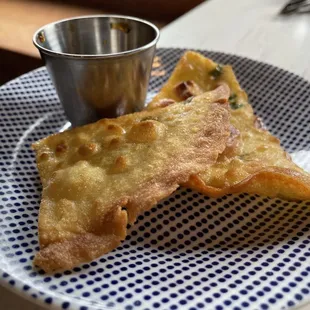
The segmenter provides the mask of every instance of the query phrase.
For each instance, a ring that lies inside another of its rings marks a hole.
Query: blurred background
[[[180,0],[176,1],[162,0],[68,0],[61,1],[42,0],[0,0],[0,85],[20,75],[43,65],[38,52],[32,43],[32,35],[37,29],[46,24],[60,19],[83,15],[111,13],[135,16],[149,20],[155,24],[161,29],[167,24],[204,1],[205,0]]]

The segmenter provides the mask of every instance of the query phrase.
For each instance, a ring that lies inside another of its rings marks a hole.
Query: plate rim
[[[42,292],[34,286],[30,286],[30,290],[24,290],[22,287],[27,284],[21,281],[21,279],[8,273],[3,269],[3,265],[0,264],[0,273],[8,275],[5,277],[0,277],[0,284],[6,289],[24,299],[25,299],[46,309],[63,309],[61,305],[62,303],[68,301],[59,294],[50,294],[51,290],[46,293]],[[251,58],[246,56],[209,49],[198,49],[182,47],[158,47],[155,53],[155,57],[159,51],[169,50],[173,50],[185,53],[187,51],[192,51],[205,54],[210,53],[218,54],[230,57],[235,57],[243,61],[251,61],[253,63],[266,65],[274,70],[280,70],[280,74],[289,74],[310,85],[310,81],[295,73],[267,62]],[[79,300],[72,296],[68,299],[70,304],[69,309],[78,309],[82,306],[86,306],[88,310],[97,309],[107,309],[105,305],[98,304],[98,307],[91,305],[90,301],[84,304],[79,304]],[[34,69],[19,76],[1,85],[0,86],[0,94],[1,96],[1,91],[12,83],[16,82],[22,78],[33,74],[37,72],[44,71],[48,74],[47,66],[41,66],[41,67]],[[289,309],[296,309],[296,310],[305,305],[310,304],[310,297]],[[50,304],[48,304],[43,300],[48,297],[52,297],[54,301]],[[37,298],[32,296],[33,292],[37,294]],[[13,285],[8,282],[14,281]],[[0,107],[3,105],[0,101]],[[118,309],[117,305],[114,309]]]

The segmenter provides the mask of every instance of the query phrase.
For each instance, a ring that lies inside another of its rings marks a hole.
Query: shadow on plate
[[[284,245],[289,246],[305,236],[310,229],[310,202],[290,202],[247,194],[231,195],[216,199],[207,197],[187,189],[180,188],[176,193],[139,217],[137,222],[129,230],[129,234],[124,244],[146,248],[154,248],[168,253],[183,252],[188,253],[194,251],[202,252],[239,250],[250,249],[254,251],[263,248]]]

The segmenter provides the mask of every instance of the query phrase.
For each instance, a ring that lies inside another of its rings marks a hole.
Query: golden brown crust
[[[87,262],[92,260],[96,257],[100,256],[104,253],[108,253],[119,245],[123,239],[117,236],[109,235],[96,235],[89,233],[86,234],[76,235],[70,239],[60,242],[54,243],[37,253],[34,260],[34,264],[43,268],[46,272],[50,272],[60,270],[70,269],[78,265],[82,262]]]
[[[128,222],[127,213],[120,205],[114,207],[105,217],[103,221],[98,220],[98,225],[91,230],[93,231],[79,234],[74,234],[68,238],[51,244],[49,242],[50,240],[43,239],[42,227],[39,226],[40,245],[41,249],[36,255],[34,260],[34,264],[42,267],[45,271],[49,272],[62,269],[69,269],[83,262],[90,261],[96,257],[109,252],[119,245],[126,236],[126,227]],[[126,205],[126,200],[121,203]]]
[[[173,103],[182,101],[182,99],[175,95],[175,88],[171,89],[172,85],[170,79],[167,83],[163,88],[146,107],[147,110],[152,110],[156,108],[160,108],[165,107]],[[230,94],[231,90],[227,84],[222,82],[223,83],[218,83],[214,84],[214,88],[206,93],[205,94],[207,102],[212,102],[225,103]],[[178,67],[174,70],[178,73]],[[172,79],[174,76],[174,72],[171,77]],[[182,57],[180,61],[182,63]],[[168,97],[171,96],[172,98]]]
[[[275,196],[290,200],[310,200],[310,176],[291,161],[290,156],[281,148],[279,139],[271,135],[266,129],[260,119],[255,116],[252,108],[248,101],[246,93],[242,90],[230,66],[223,66],[221,73],[215,77],[210,75],[218,65],[213,61],[195,52],[187,52],[180,60],[168,81],[149,105],[149,109],[155,106],[158,101],[171,99],[178,102],[182,99],[175,90],[175,86],[185,81],[191,80],[203,90],[211,90],[222,83],[227,83],[231,90],[230,102],[231,108],[231,124],[238,131],[228,141],[227,147],[215,164],[197,175],[193,176],[184,185],[197,190],[209,196],[216,197],[231,193],[246,192],[275,197]]]
[[[277,197],[292,201],[303,200],[309,200],[310,194],[309,178],[305,175],[294,170],[276,167],[269,167],[250,175],[240,182],[234,185],[221,188],[212,187],[204,183],[203,179],[196,175],[190,177],[190,179],[183,185],[187,187],[193,188],[203,193],[212,197],[220,197],[227,194],[240,193],[248,193],[257,194],[270,197]],[[266,181],[268,183],[268,187],[262,186]],[[287,183],[287,186],[282,186]]]
[[[203,93],[204,92],[194,81],[190,80],[189,81],[185,81],[180,83],[175,86],[175,91],[182,100],[185,100],[189,98],[190,97],[199,95]]]
[[[131,114],[115,119],[102,120],[96,123],[47,137],[33,145],[36,152],[38,167],[43,186],[42,198],[39,217],[39,236],[41,251],[35,256],[35,264],[49,272],[60,269],[70,268],[82,262],[88,261],[112,250],[125,238],[127,223],[133,223],[139,214],[170,194],[182,183],[186,182],[191,174],[195,174],[216,161],[219,153],[223,152],[230,132],[228,104],[210,103],[210,97],[208,93],[197,97],[184,105],[173,104],[165,108]],[[63,154],[59,155],[59,143],[66,146]],[[41,158],[44,153],[48,154],[48,158]]]

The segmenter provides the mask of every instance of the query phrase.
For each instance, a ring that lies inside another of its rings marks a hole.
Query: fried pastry
[[[289,200],[310,200],[310,175],[293,163],[290,157],[282,148],[279,140],[266,130],[261,120],[255,116],[246,94],[241,88],[235,76],[231,66],[222,66],[198,53],[188,51],[180,60],[171,76],[158,95],[154,98],[147,108],[150,110],[161,105],[160,103],[186,100],[186,98],[211,90],[221,83],[227,83],[231,91],[229,100],[231,113],[231,134],[226,148],[212,167],[208,167],[197,175],[193,176],[184,185],[213,197],[217,197],[231,193],[252,193],[266,196],[283,198]]]
[[[33,147],[36,152],[37,164],[43,188],[39,217],[39,231],[40,251],[35,257],[34,263],[47,272],[71,268],[83,262],[90,261],[116,248],[125,237],[127,223],[133,223],[139,214],[173,192],[181,183],[185,183],[191,175],[196,174],[216,162],[219,153],[224,151],[230,132],[228,99],[229,93],[227,86],[221,86],[215,91],[198,96],[181,104],[174,104],[163,108],[126,115],[115,119],[104,119],[92,124],[53,135],[35,143]]]

